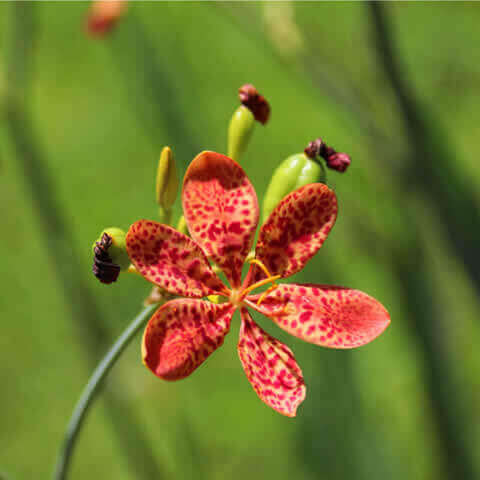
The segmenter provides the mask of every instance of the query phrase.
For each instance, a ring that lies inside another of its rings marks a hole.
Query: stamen
[[[269,283],[271,283],[277,287],[278,285],[274,283],[277,279],[281,278],[281,275],[275,275],[277,276],[272,276],[268,278],[255,283],[255,284],[251,285],[241,293],[243,298],[245,296],[253,290]]]
[[[248,260],[248,261],[251,265],[252,263],[258,265],[263,271],[267,277],[272,277],[272,276],[267,268],[262,261],[259,260],[255,258],[253,258]]]
[[[253,263],[259,266],[268,278],[259,281],[248,287],[242,292],[242,298],[243,298],[255,289],[267,284],[272,282],[272,284],[261,296],[257,302],[257,305],[259,305],[269,293],[279,286],[274,281],[282,277],[280,275],[276,275],[272,276],[267,267],[259,260],[254,258],[247,261],[252,264]]]
[[[257,302],[257,305],[260,305],[262,301],[266,298],[267,295],[278,287],[278,285],[274,283],[269,287],[260,297]]]

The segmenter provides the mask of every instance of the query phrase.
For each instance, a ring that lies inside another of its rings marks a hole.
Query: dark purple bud
[[[306,156],[315,160],[318,156],[324,159],[328,168],[341,172],[345,172],[351,162],[349,155],[345,153],[339,153],[333,148],[327,145],[321,138],[317,138],[317,139],[309,143],[304,152]]]
[[[121,268],[120,266],[114,263],[108,253],[108,249],[112,246],[112,237],[105,233],[104,233],[100,241],[97,241],[94,248],[94,259],[92,269],[93,273],[102,283],[109,284],[116,281],[120,272]]]
[[[327,148],[325,144],[321,138],[317,138],[316,140],[310,142],[306,148],[305,147],[304,152],[309,158],[314,159],[318,156],[323,156],[323,151],[324,153],[325,148]]]
[[[348,154],[344,153],[334,153],[326,158],[326,163],[328,168],[335,170],[339,172],[345,172],[351,163],[351,160]]]
[[[266,124],[269,118],[270,114],[270,106],[267,100],[262,96],[252,84],[245,84],[239,88],[239,96],[241,103],[249,109],[253,114],[255,119],[262,124]]]

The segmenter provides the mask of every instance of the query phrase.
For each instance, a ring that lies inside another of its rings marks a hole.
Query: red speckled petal
[[[305,399],[306,389],[301,371],[290,349],[261,329],[252,319],[247,309],[242,308],[241,312],[242,322],[238,347],[239,356],[248,379],[261,400],[280,413],[290,417],[294,417],[298,406]]]
[[[239,286],[242,268],[244,260],[250,249],[258,222],[259,211],[257,197],[253,187],[242,168],[234,161],[223,155],[213,152],[202,152],[193,160],[188,169],[185,176],[182,196],[185,219],[192,237],[224,272],[233,286]]]
[[[343,349],[359,347],[375,339],[386,329],[390,322],[390,316],[381,303],[368,295],[360,291],[342,287],[318,285],[282,284],[265,298],[259,307],[255,304],[260,295],[254,295],[247,297],[248,303],[251,307],[271,318],[275,323],[287,332],[308,342],[326,347]]]
[[[128,254],[132,262],[138,270],[146,279],[173,294],[198,298],[220,292],[224,292],[225,288],[221,281],[212,270],[203,252],[197,244],[185,235],[166,225],[151,221],[141,220],[134,223],[130,228],[126,237],[126,246]]]
[[[337,202],[335,193],[323,184],[317,183],[303,186],[286,196],[276,207],[260,230],[256,251],[256,258],[262,261],[273,275],[280,275],[287,277],[301,270],[322,245],[335,222],[337,214]],[[255,267],[255,282],[264,276],[259,268]]]
[[[206,301],[193,299],[178,299],[168,302],[158,309],[149,321],[144,334],[142,348],[143,363],[157,376],[166,380],[178,380],[188,376],[205,361],[210,354],[223,344],[224,336],[228,333],[232,316],[235,309],[231,304],[227,303],[217,305]]]

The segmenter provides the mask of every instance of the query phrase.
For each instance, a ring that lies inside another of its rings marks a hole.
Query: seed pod
[[[244,152],[250,140],[255,124],[255,119],[253,113],[245,106],[241,104],[234,113],[229,124],[228,135],[228,156],[233,159],[238,161],[241,156]]]
[[[272,176],[264,198],[263,207],[263,221],[265,221],[276,206],[286,195],[304,185],[311,183],[326,183],[326,174],[323,165],[308,157],[303,153],[297,153],[287,158],[277,167]]]

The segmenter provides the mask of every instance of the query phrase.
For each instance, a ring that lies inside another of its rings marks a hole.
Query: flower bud
[[[265,221],[276,206],[286,195],[304,185],[311,183],[326,183],[326,174],[323,165],[313,160],[303,153],[297,153],[284,160],[276,169],[273,174],[265,195],[263,205],[263,221]]]
[[[229,124],[228,135],[228,156],[237,161],[244,152],[250,140],[255,124],[255,118],[251,111],[242,104],[234,113]]]
[[[156,200],[160,207],[167,211],[170,210],[176,199],[178,188],[178,178],[173,153],[170,147],[166,146],[162,150],[158,164],[156,182]]]
[[[92,270],[95,276],[103,283],[112,283],[116,281],[120,272],[127,270],[130,264],[130,259],[126,250],[125,235],[124,231],[115,227],[104,229],[99,238],[94,244],[92,248],[94,255],[94,260]]]
[[[110,0],[108,1],[102,0],[93,1],[88,14],[86,29],[90,35],[100,37],[110,32],[116,25],[118,21],[125,12],[127,5],[126,0]]]

